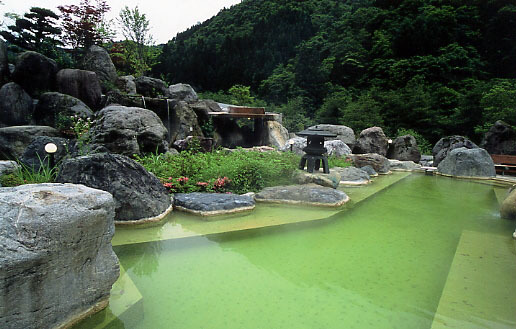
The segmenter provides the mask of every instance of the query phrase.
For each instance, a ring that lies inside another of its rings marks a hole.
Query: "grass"
[[[55,166],[51,168],[40,159],[40,167],[36,170],[34,167],[28,166],[18,161],[20,167],[12,173],[6,175],[0,176],[0,182],[3,187],[10,187],[28,184],[50,183],[55,181],[55,179],[57,176],[57,167]]]

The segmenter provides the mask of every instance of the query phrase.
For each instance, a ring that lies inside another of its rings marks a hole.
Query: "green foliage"
[[[264,187],[285,184],[289,184],[292,172],[298,167],[299,157],[289,152],[282,153],[274,152],[262,152],[238,150],[228,153],[217,151],[209,153],[194,153],[190,151],[183,151],[179,155],[161,154],[149,154],[145,156],[135,156],[137,161],[154,174],[173,192],[183,192],[206,191],[242,193],[260,190]]]
[[[250,88],[249,86],[237,85],[233,85],[228,91],[228,92],[231,97],[231,104],[240,105],[246,105],[248,106],[254,103],[254,97],[252,97],[250,92]]]
[[[351,159],[347,158],[342,158],[334,156],[329,156],[328,159],[328,163],[330,168],[337,167],[341,167],[343,168],[353,166],[353,163]]]
[[[499,119],[511,125],[516,126],[516,80],[501,79],[499,80],[495,80],[493,86],[481,97],[480,104],[483,108],[483,112],[486,123],[492,124]]]
[[[71,128],[73,131],[77,140],[77,144],[78,150],[80,155],[86,155],[88,152],[88,145],[91,141],[91,137],[90,130],[93,123],[89,117],[85,119],[78,116],[79,115],[75,115],[70,117],[72,122]]]
[[[40,163],[40,166],[38,170],[34,168],[19,162],[20,168],[10,174],[4,175],[0,177],[0,182],[2,186],[7,187],[17,186],[27,184],[31,184],[50,183],[54,182],[57,175],[58,170],[57,166],[51,167],[41,159],[39,159]]]
[[[301,131],[310,126],[314,124],[314,121],[308,117],[308,109],[310,108],[305,98],[301,97],[296,97],[288,100],[287,104],[280,106],[273,107],[272,110],[279,112],[283,114],[283,125],[288,131],[293,132],[297,132]]]
[[[423,136],[416,131],[412,129],[399,128],[397,131],[396,136],[397,137],[408,135],[410,135],[414,137],[415,138],[421,154],[432,154],[432,151],[433,145],[428,142]]]

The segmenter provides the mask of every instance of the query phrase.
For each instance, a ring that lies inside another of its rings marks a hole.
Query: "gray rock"
[[[137,93],[136,89],[136,85],[134,76],[130,75],[126,75],[128,76],[122,76],[117,78],[116,83],[117,88],[118,88],[123,92],[129,94],[135,94]],[[120,104],[123,105],[125,104]]]
[[[299,170],[294,170],[292,177],[294,183],[299,184],[316,184],[322,186],[333,188],[337,188],[341,180],[341,176],[338,171],[332,169],[329,174],[319,173],[309,173],[305,171]]]
[[[108,52],[103,48],[96,45],[92,45],[87,51],[83,58],[82,63],[82,68],[87,71],[91,71],[95,72],[100,81],[104,91],[107,91],[107,87],[114,84],[117,79],[117,74],[116,69],[110,57]]]
[[[211,152],[213,149],[213,138],[206,138],[194,136],[188,136],[183,140],[176,140],[173,144],[174,150],[180,151],[184,151],[190,149],[195,146],[196,148],[200,147],[201,151],[207,152]]]
[[[374,169],[372,166],[368,165],[358,168],[366,172],[371,177],[377,177],[378,175],[378,174]]]
[[[147,152],[165,152],[167,148],[166,138],[167,136],[167,131],[159,117],[153,112],[142,108],[118,106],[113,105],[105,108],[98,113],[95,123],[90,131],[92,138],[92,143],[103,145],[112,152],[130,156]]]
[[[77,154],[75,143],[67,139],[59,137],[36,136],[25,150],[20,159],[21,163],[37,171],[39,170],[41,166],[51,167],[57,165],[68,156]],[[53,155],[53,160],[51,160],[49,155],[45,151],[45,144],[52,143],[57,146],[57,150]]]
[[[95,72],[76,69],[62,69],[57,74],[57,88],[60,93],[67,94],[81,100],[89,107],[94,110],[96,110],[100,108],[102,97],[102,91],[100,81]]]
[[[418,163],[421,158],[421,154],[418,147],[416,139],[410,135],[404,135],[397,138],[393,140],[392,144],[390,144],[387,155],[387,158],[392,159],[403,161],[412,161]]]
[[[123,221],[132,220],[139,220],[157,216],[165,212],[169,207],[171,203],[169,194],[158,179],[139,164],[127,157],[117,154],[101,153],[64,160],[61,166],[56,181],[64,183],[68,182],[76,184],[81,184],[109,192],[113,195],[115,202],[115,220]]]
[[[416,163],[412,161],[403,161],[391,159],[389,159],[390,165],[390,169],[392,170],[407,171],[411,171],[421,169],[421,165]]]
[[[439,163],[445,159],[451,150],[458,148],[465,147],[469,149],[478,148],[478,146],[466,137],[457,135],[453,135],[455,136],[450,136],[442,138],[436,143],[432,150],[433,160],[433,166],[436,167],[440,164]]]
[[[516,220],[516,188],[509,193],[509,194],[505,200],[503,201],[501,206],[500,211],[501,218],[513,220]]]
[[[307,142],[306,138],[300,137],[296,137],[289,139],[280,149],[280,151],[287,152],[287,151],[291,151],[296,154],[300,155],[304,155],[305,153],[302,149],[307,146]]]
[[[385,157],[381,155],[372,153],[374,154],[354,154],[350,155],[350,156],[354,163],[355,167],[359,168],[370,165],[377,173],[382,174],[386,174],[390,172],[390,165],[389,160]]]
[[[339,173],[341,177],[340,183],[346,185],[364,185],[370,183],[370,178],[369,174],[365,171],[361,169],[354,167],[348,167],[342,168],[338,167],[336,168],[332,168],[331,171],[335,171]]]
[[[208,112],[222,112],[222,110],[217,102],[208,99],[204,99],[196,102],[190,103],[189,105],[196,113],[198,116],[201,112],[202,115],[208,115]]]
[[[93,116],[93,111],[84,103],[80,100],[72,96],[55,92],[48,92],[43,94],[42,94],[34,112],[34,120],[36,124],[55,127],[61,129],[70,129],[71,120],[70,117],[74,115],[83,118],[88,118]]]
[[[190,105],[185,102],[181,101],[173,108],[170,128],[170,137],[169,141],[173,142],[173,141],[177,140],[184,139],[188,136],[204,136],[200,127],[197,115]]]
[[[504,122],[498,119],[495,123],[484,136],[484,137],[479,147],[486,149],[487,152],[491,154],[495,154],[516,155],[516,132],[511,126]]]
[[[267,136],[267,140],[266,144],[274,147],[279,148],[283,147],[287,142],[289,138],[288,134],[288,130],[277,121],[266,121]]]
[[[167,91],[165,95],[168,98],[173,99],[178,101],[193,102],[194,102],[198,100],[198,96],[194,89],[188,84],[187,84],[180,83],[169,86]]]
[[[244,211],[253,209],[255,206],[255,202],[253,198],[248,196],[232,194],[208,193],[194,192],[196,193],[176,193],[174,196],[174,206],[176,209],[197,214],[203,216],[207,216],[224,214]]]
[[[8,65],[8,61],[7,48],[6,43],[2,40],[0,40],[0,85],[3,84],[9,80],[10,73]]]
[[[269,187],[256,194],[255,198],[257,202],[264,202],[281,203],[326,206],[336,207],[344,204],[349,201],[349,197],[344,192],[332,188],[319,186],[314,184],[309,184],[305,185],[295,185],[283,186]]]
[[[21,157],[26,148],[32,141],[35,136],[46,136],[57,137],[60,135],[59,131],[54,128],[46,126],[13,126],[9,127],[0,128],[0,159],[7,160],[16,160]]]
[[[338,134],[336,138],[342,141],[347,144],[349,148],[353,148],[354,145],[356,140],[354,130],[349,127],[342,125],[320,124],[307,128],[310,129],[312,128],[325,130],[330,132],[333,133]]]
[[[31,120],[33,111],[33,102],[31,97],[26,93],[22,87],[15,83],[11,82],[4,85],[0,88],[0,123],[9,126],[28,124]]]
[[[328,157],[329,156],[342,157],[348,155],[352,153],[351,149],[349,148],[347,144],[340,140],[330,140],[324,142],[324,146],[327,150]]]
[[[79,185],[61,184],[39,184],[0,189],[0,268],[0,322],[5,329],[41,329],[60,328],[70,324],[95,306],[97,310],[107,306],[111,288],[119,275],[118,260],[112,249],[111,240],[114,233],[113,217],[114,213],[113,197],[108,193]]]
[[[20,165],[15,161],[0,161],[0,177],[4,175],[10,174],[14,172],[20,168]]]
[[[164,96],[168,95],[168,91],[166,83],[162,80],[154,78],[143,76],[139,76],[135,81],[137,93],[147,97],[153,97]]]
[[[419,163],[423,166],[429,167],[433,166],[433,156],[429,155],[422,155]]]
[[[52,90],[55,84],[56,74],[58,68],[55,61],[39,53],[31,51],[27,51],[17,56],[15,69],[12,75],[13,81],[17,83],[30,94],[34,96],[37,92],[49,90]]]
[[[486,150],[479,148],[469,149],[465,147],[462,147],[451,150],[446,158],[442,161],[441,161],[437,167],[437,172],[448,175],[466,177],[495,177],[496,175],[494,164],[492,159]]]
[[[374,153],[379,154],[383,156],[387,156],[388,146],[388,139],[380,127],[373,127],[365,129],[361,132],[359,137],[357,140],[353,149],[353,153],[363,154]]]

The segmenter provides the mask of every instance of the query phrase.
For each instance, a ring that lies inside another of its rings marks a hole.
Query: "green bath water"
[[[100,322],[107,321],[118,306],[112,301],[109,308],[80,324],[77,328],[124,328],[128,329],[169,328],[381,328],[516,328],[516,248],[512,236],[516,223],[500,219],[498,195],[505,193],[500,188],[475,182],[420,175],[410,175],[362,201],[318,220],[206,235],[128,244],[119,243],[114,249],[127,276],[137,290],[140,299],[138,306],[106,325]],[[119,295],[130,294],[129,284],[120,288]],[[285,207],[283,213],[287,216],[293,208]]]

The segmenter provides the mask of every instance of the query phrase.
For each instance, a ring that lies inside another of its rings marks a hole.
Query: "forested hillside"
[[[162,74],[170,82],[188,82],[201,91],[227,90],[235,84],[250,86],[254,93],[276,109],[285,113],[287,126],[292,130],[311,123],[335,123],[347,125],[359,131],[367,126],[380,125],[393,136],[399,128],[414,129],[432,142],[446,134],[462,134],[477,139],[487,126],[499,118],[516,126],[516,5],[514,0],[354,0],[342,1],[324,0],[244,0],[239,4],[223,10],[216,16],[179,34],[165,45],[158,65],[153,68],[156,75]]]

